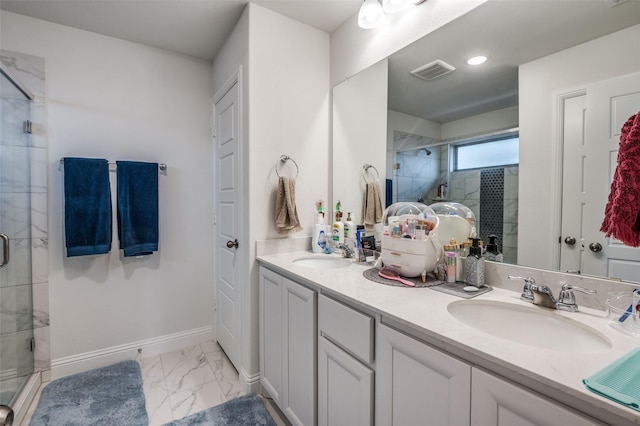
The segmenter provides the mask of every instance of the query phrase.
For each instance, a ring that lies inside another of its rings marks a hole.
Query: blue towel
[[[65,236],[67,257],[101,254],[109,253],[111,247],[112,235],[112,219],[111,198],[108,163],[106,159],[68,158],[64,158],[64,198],[65,220]]]
[[[122,161],[117,161],[117,201],[118,235],[120,242],[120,247],[124,252],[124,257],[147,255],[158,250],[159,231],[158,220],[158,163],[153,163]]]

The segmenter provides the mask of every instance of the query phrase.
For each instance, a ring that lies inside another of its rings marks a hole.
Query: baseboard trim
[[[130,343],[55,359],[51,360],[51,380],[69,375],[105,366],[122,361],[139,359],[172,351],[213,340],[213,326],[208,326]]]
[[[260,373],[255,373],[251,375],[247,374],[247,372],[242,368],[238,369],[239,375],[239,379],[244,391],[248,393],[253,393],[257,394],[260,393],[261,386],[260,385]]]

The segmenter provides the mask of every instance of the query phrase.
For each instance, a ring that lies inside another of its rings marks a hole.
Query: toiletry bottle
[[[463,260],[465,257],[463,249],[461,245],[457,244],[457,243],[454,237],[450,241],[451,252],[452,251],[455,253],[456,259],[455,258],[456,264],[456,281],[464,281],[464,267]]]
[[[346,221],[344,224],[344,232],[345,238],[353,239],[355,238],[356,228],[354,223],[351,218],[351,212],[348,212],[347,215]]]
[[[489,235],[489,243],[487,244],[486,251],[484,256],[485,260],[497,262],[503,262],[503,254],[498,250],[498,246],[496,241],[498,236],[494,235]]]
[[[465,282],[466,284],[480,288],[484,286],[484,259],[482,256],[482,248],[479,244],[480,240],[476,238],[472,238],[472,245],[469,249],[469,253],[466,258],[465,265]]]
[[[334,224],[333,222],[332,234],[333,246],[337,246],[340,244],[344,244],[344,225],[341,220],[342,213],[338,211],[336,214],[336,218]]]
[[[325,253],[326,242],[325,227],[323,216],[321,212],[319,212],[316,217],[316,221],[314,229],[314,233],[312,239],[312,251],[315,253]]]
[[[456,280],[456,253],[451,251],[446,253],[446,264],[447,268],[446,273],[446,281],[453,284]]]

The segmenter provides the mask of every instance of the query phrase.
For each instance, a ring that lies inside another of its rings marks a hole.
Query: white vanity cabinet
[[[377,327],[376,342],[376,356],[375,417],[377,425],[420,425],[457,426],[470,424],[470,408],[471,366],[426,344],[382,324]]]
[[[318,327],[319,331],[318,350],[318,425],[323,426],[337,425],[366,426],[373,425],[374,371],[369,367],[373,361],[373,342],[374,322],[373,318],[325,296],[320,294],[318,304]]]
[[[316,340],[316,292],[261,266],[260,271],[260,295],[259,299],[260,315],[260,364],[261,374],[260,381],[264,391],[273,399],[293,425],[315,425],[316,411],[316,355],[317,351]]]
[[[603,425],[580,415],[570,409],[484,371],[474,367],[472,372],[471,413],[471,426],[541,426],[545,425],[580,426],[588,426]]]

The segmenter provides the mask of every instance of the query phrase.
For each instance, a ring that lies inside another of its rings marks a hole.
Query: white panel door
[[[376,336],[376,347],[375,424],[389,426],[414,425],[451,426],[469,425],[470,420],[471,366],[406,335],[380,324]]]
[[[216,336],[219,343],[237,370],[240,365],[240,348],[241,342],[240,331],[241,299],[240,278],[242,263],[242,251],[238,249],[241,225],[241,214],[238,210],[241,189],[239,185],[238,92],[236,83],[230,89],[215,105],[214,111],[216,132],[215,143],[215,165],[214,169],[216,186],[215,191],[216,227],[215,231],[216,257],[214,263],[217,307],[216,312]]]
[[[625,76],[597,83],[587,87],[587,100],[585,138],[585,209],[582,273],[591,275],[618,278],[629,281],[640,282],[640,248],[632,248],[613,238],[607,238],[599,231],[603,218],[610,187],[617,163],[620,130],[630,116],[640,111],[640,72]],[[602,249],[598,251],[593,245],[600,245]]]
[[[595,426],[599,424],[541,396],[498,378],[474,367],[472,372],[471,413],[471,426]]]
[[[330,342],[324,337],[319,337],[318,347],[318,426],[344,425],[357,426],[368,426],[373,424],[373,397],[374,393],[373,382],[374,372],[368,368]]]

